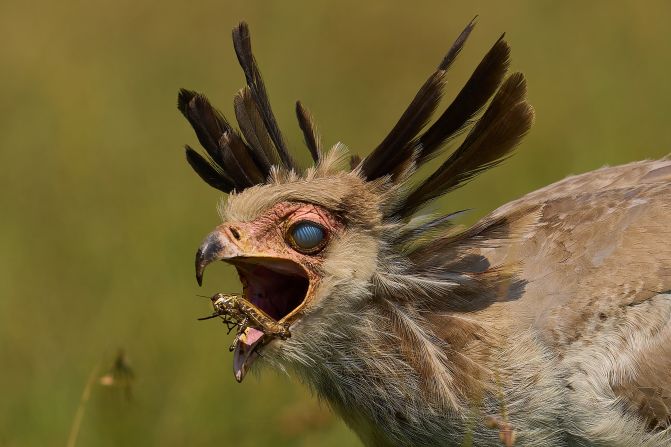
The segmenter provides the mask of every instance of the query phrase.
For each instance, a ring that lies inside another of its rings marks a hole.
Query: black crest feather
[[[425,159],[433,152],[438,149],[443,142],[463,125],[458,123],[463,113],[456,116],[455,111],[467,108],[463,96],[461,101],[455,101],[457,105],[451,106],[427,132],[420,137],[416,138],[419,133],[426,125],[440,102],[445,81],[445,74],[461,51],[475,25],[474,18],[460,34],[440,63],[436,70],[423,85],[396,125],[378,146],[364,161],[362,169],[367,178],[371,180],[387,175],[394,175],[396,167],[405,165],[414,158],[417,163]],[[485,99],[485,101],[491,96],[492,92]],[[467,115],[464,122],[471,116]]]
[[[396,167],[402,164],[413,156],[413,140],[418,133],[427,123],[441,100],[445,71],[439,69],[430,76],[420,89],[395,126],[384,139],[363,162],[362,171],[369,181],[392,173]]]
[[[503,80],[509,64],[510,49],[502,36],[485,56],[460,92],[439,118],[435,122],[419,139],[420,152],[417,159],[418,165],[429,160],[443,145],[461,132],[492,96]]]
[[[255,59],[252,53],[251,44],[251,40],[248,26],[245,22],[241,22],[238,26],[233,29],[233,38],[234,48],[239,62],[244,72],[247,83],[258,110],[265,125],[266,129],[278,152],[282,163],[287,169],[295,169],[296,165],[287,148],[272,111],[266,90]]]
[[[200,143],[205,149],[212,163],[211,169],[205,169],[206,158],[201,157],[197,158],[197,153],[191,149],[187,149],[187,160],[196,171],[208,184],[225,186],[229,193],[233,188],[242,189],[264,181],[271,166],[259,159],[258,154],[244,142],[242,138],[230,125],[220,112],[213,108],[204,96],[192,91],[182,89],[178,96],[178,107],[192,126]],[[214,180],[215,173],[221,177],[220,181]]]
[[[306,145],[309,150],[313,160],[315,163],[319,161],[322,152],[321,141],[316,125],[312,116],[308,109],[298,100],[296,103],[296,113],[299,125],[303,133]]]
[[[280,164],[277,153],[274,147],[271,139],[265,127],[261,116],[255,102],[252,97],[249,87],[245,86],[234,96],[234,108],[237,120],[241,131],[250,147],[254,149],[255,154],[265,168],[265,172],[269,172],[271,166]]]
[[[243,22],[233,29],[233,42],[237,57],[245,75],[247,83],[234,97],[234,108],[241,134],[234,129],[219,111],[212,107],[206,97],[196,92],[184,89],[180,90],[178,97],[178,108],[187,119],[193,128],[199,141],[207,153],[207,157],[203,157],[190,147],[186,149],[187,161],[206,183],[226,193],[242,189],[265,182],[273,166],[281,166],[288,169],[298,169],[287,148],[271,108],[265,87],[251,49],[251,41],[247,24]],[[301,125],[309,126],[312,136],[310,140],[306,137],[311,154],[318,143],[316,127],[306,110]]]
[[[211,160],[207,160],[196,151],[187,145],[185,147],[187,160],[190,165],[203,180],[209,185],[226,193],[230,193],[235,187],[235,182],[220,169],[217,169],[216,164]]]
[[[504,160],[530,128],[533,120],[533,109],[526,101],[526,83],[522,74],[515,73],[505,79],[509,64],[510,50],[502,35],[485,55],[464,86],[439,117],[429,126],[430,118],[440,104],[447,71],[453,64],[475,26],[474,18],[459,35],[436,69],[423,84],[398,121],[379,145],[364,160],[352,154],[351,163],[368,181],[387,176],[391,182],[404,181],[400,173],[411,174],[419,166],[442,152],[448,142],[472,127],[462,143],[435,172],[408,192],[393,208],[387,210],[387,217],[406,219],[428,202],[459,187],[480,173]],[[190,123],[207,155],[203,156],[186,145],[186,160],[203,180],[211,186],[227,193],[265,182],[274,166],[298,171],[296,163],[289,152],[270,105],[267,92],[252,51],[249,29],[246,23],[242,22],[232,30],[235,53],[245,74],[246,84],[234,97],[234,108],[240,133],[200,93],[183,89],[178,94],[178,108]],[[307,147],[314,162],[319,162],[323,150],[316,124],[308,109],[299,100],[296,104],[296,115]],[[430,222],[404,235],[408,241],[430,230],[448,225],[451,215]],[[491,99],[489,105],[478,119],[478,115]]]
[[[401,207],[399,214],[406,216],[410,215],[426,202],[455,189],[485,170],[494,166],[503,160],[529,130],[533,121],[533,108],[525,102],[526,92],[526,83],[522,73],[515,73],[509,77],[494,98],[486,111],[467,136],[460,146],[433,174],[416,188],[407,198]]]

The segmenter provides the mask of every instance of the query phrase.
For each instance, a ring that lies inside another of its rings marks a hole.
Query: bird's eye
[[[290,228],[289,236],[289,240],[292,246],[297,250],[306,253],[315,253],[325,246],[326,238],[326,230],[320,225],[310,221],[299,221]]]

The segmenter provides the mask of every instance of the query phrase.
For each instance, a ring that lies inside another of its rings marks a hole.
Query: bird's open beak
[[[277,322],[290,323],[296,320],[300,310],[311,295],[314,285],[305,269],[295,261],[287,258],[275,256],[271,253],[264,253],[255,248],[246,244],[246,238],[241,238],[239,233],[233,233],[224,226],[220,226],[206,237],[196,254],[195,265],[197,282],[202,285],[204,269],[214,261],[224,261],[236,266],[243,288],[243,297]],[[250,326],[239,338],[234,348],[234,373],[237,381],[242,381],[249,367],[258,355],[258,350],[274,339],[257,329]]]

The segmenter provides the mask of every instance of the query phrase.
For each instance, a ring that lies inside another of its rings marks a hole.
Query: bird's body
[[[337,402],[335,408],[369,445],[458,445],[470,438],[475,446],[500,445],[500,428],[481,423],[488,416],[505,423],[516,433],[517,445],[544,446],[578,445],[661,446],[671,445],[669,426],[671,402],[671,253],[669,215],[671,211],[671,161],[652,161],[602,169],[558,182],[499,208],[481,222],[496,222],[503,216],[511,223],[504,233],[488,240],[488,246],[472,248],[466,240],[466,251],[472,256],[474,272],[488,265],[504,269],[519,269],[517,277],[525,282],[518,295],[502,286],[489,305],[421,315],[392,299],[388,302],[372,302],[359,313],[347,315],[325,339],[337,340],[343,326],[357,329],[349,338],[371,343],[361,350],[371,354],[362,364],[359,355],[351,353],[352,359],[330,358],[333,353],[343,357],[343,350],[328,351],[302,373],[323,397]],[[417,384],[417,394],[407,396],[405,386],[417,380],[413,368],[403,377],[404,365],[435,361],[425,352],[414,347],[392,359],[387,334],[395,334],[399,343],[418,344],[421,333],[437,335],[446,348],[435,355],[446,355],[445,365],[426,367],[433,375],[442,374],[448,386],[465,391],[453,413],[431,405],[436,393]],[[389,369],[399,376],[375,386],[361,377],[394,378]],[[461,249],[458,245],[440,253],[447,257]],[[348,383],[346,391],[332,391]],[[371,322],[379,336],[370,334]]]
[[[505,78],[509,50],[502,38],[492,47],[456,99],[433,125],[421,132],[439,101],[443,77],[471,31],[472,23],[462,34],[387,137],[367,158],[349,162],[342,144],[324,154],[309,113],[299,104],[296,112],[316,166],[301,170],[289,156],[272,113],[253,57],[245,24],[234,30],[235,47],[249,85],[236,96],[236,113],[243,135],[236,133],[202,95],[182,90],[178,106],[191,123],[210,158],[206,159],[187,147],[187,159],[205,181],[231,195],[221,210],[223,222],[208,236],[198,252],[196,265],[199,282],[206,264],[223,259],[237,267],[244,289],[244,298],[288,329],[284,338],[274,337],[258,325],[244,325],[236,341],[234,367],[239,381],[261,351],[259,360],[296,376],[326,401],[369,446],[506,445],[533,446],[671,446],[671,243],[671,160],[641,162],[571,177],[506,204],[463,232],[450,225],[450,216],[432,217],[421,214],[423,204],[457,187],[504,158],[531,126],[533,111],[526,102],[525,80],[519,72]],[[462,143],[434,173],[419,183],[412,183],[419,165],[443,151],[444,143],[476,121]],[[474,118],[494,95],[480,119]]]

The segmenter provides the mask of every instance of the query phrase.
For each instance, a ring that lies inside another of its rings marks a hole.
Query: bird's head
[[[349,155],[341,143],[325,152],[308,109],[299,102],[295,110],[314,164],[308,168],[300,168],[289,152],[269,105],[267,94],[252,53],[248,27],[243,22],[232,31],[235,50],[248,82],[236,95],[234,103],[239,132],[201,95],[193,91],[181,90],[177,106],[192,125],[207,157],[186,146],[187,160],[205,182],[230,195],[220,208],[223,222],[206,236],[196,255],[196,276],[201,284],[206,266],[219,260],[233,265],[237,270],[245,298],[272,319],[291,328],[290,339],[271,338],[251,327],[236,342],[234,365],[236,376],[240,381],[261,349],[272,360],[305,363],[310,350],[328,344],[322,329],[344,315],[353,315],[378,293],[406,293],[408,289],[400,286],[405,277],[430,274],[429,270],[416,261],[417,254],[430,245],[431,232],[450,223],[445,216],[429,219],[414,214],[426,203],[455,188],[507,156],[531,124],[533,112],[525,100],[525,80],[519,72],[505,78],[510,49],[502,38],[495,43],[454,101],[432,126],[426,125],[440,101],[446,73],[475,25],[469,24],[382,143],[364,160]],[[440,154],[446,143],[467,128],[476,122],[457,150],[430,176],[418,182],[414,175],[420,164]],[[477,119],[478,113],[489,102],[486,111]]]
[[[342,153],[338,148],[303,178],[273,178],[266,184],[251,187],[230,196],[221,211],[224,222],[206,237],[197,253],[196,260],[197,277],[200,283],[206,265],[223,260],[237,269],[245,298],[275,320],[291,327],[292,336],[288,340],[266,337],[253,328],[237,343],[234,362],[236,378],[242,379],[249,365],[256,357],[256,350],[260,345],[268,352],[282,344],[284,352],[304,342],[301,337],[321,332],[310,325],[311,315],[334,315],[338,308],[353,306],[352,301],[366,297],[369,280],[376,268],[382,218],[379,208],[380,193],[378,185],[367,183],[357,173],[332,171]],[[323,324],[322,318],[314,318],[318,324]]]

